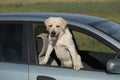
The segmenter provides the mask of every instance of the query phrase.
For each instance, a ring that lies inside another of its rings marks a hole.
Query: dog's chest
[[[71,60],[71,56],[68,49],[67,49],[65,45],[57,45],[54,47],[56,54],[56,56],[62,61],[70,61]]]

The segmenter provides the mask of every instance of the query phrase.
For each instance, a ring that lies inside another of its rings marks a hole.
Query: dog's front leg
[[[81,58],[78,54],[76,50],[74,45],[70,45],[68,48],[70,52],[70,54],[72,58],[73,64],[73,68],[76,70],[80,70],[80,68],[83,68],[81,61]]]
[[[49,43],[47,50],[47,51],[44,58],[40,63],[41,64],[46,64],[47,63],[51,53],[53,49],[53,46],[50,44]]]

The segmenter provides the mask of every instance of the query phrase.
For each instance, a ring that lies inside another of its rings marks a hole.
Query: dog
[[[44,59],[39,63],[42,64],[46,64],[48,60],[53,49],[55,50],[56,55],[61,62],[61,66],[68,67],[72,67],[76,70],[80,70],[82,67],[83,69],[83,67],[80,55],[78,54],[76,49],[75,46],[74,42],[72,38],[72,35],[69,30],[67,26],[66,28],[67,24],[67,21],[61,17],[50,17],[44,21],[46,27],[48,32],[49,32],[49,38],[48,36],[49,42],[48,46]]]

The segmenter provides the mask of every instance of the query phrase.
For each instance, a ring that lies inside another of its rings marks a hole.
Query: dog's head
[[[60,17],[49,17],[49,18],[45,20],[45,24],[49,33],[51,37],[51,40],[55,41],[55,39],[56,41],[58,37],[61,32],[64,32],[65,29],[67,24],[67,21]]]

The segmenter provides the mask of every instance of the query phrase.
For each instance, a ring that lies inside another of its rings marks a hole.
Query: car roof
[[[52,13],[48,12],[50,13],[40,12],[30,12],[28,13],[0,13],[0,21],[43,21],[49,17],[62,17],[68,21],[69,22],[81,23],[84,24],[92,26],[93,25],[100,22],[109,21],[106,19],[93,16],[86,15],[80,14],[75,14],[61,13]],[[115,51],[116,49],[119,53],[120,48],[119,43],[117,43],[113,46],[115,46]],[[114,43],[112,42],[116,43],[115,42],[113,39],[114,38],[111,38],[107,36],[108,37],[104,36],[107,38],[105,39],[109,41],[110,39],[113,40],[113,41],[110,42]],[[91,26],[89,29],[92,29]],[[88,27],[86,28],[88,29]]]
[[[22,21],[39,21],[44,20],[49,17],[62,17],[67,20],[70,21],[81,23],[88,24],[99,22],[104,21],[106,21],[106,19],[101,18],[93,16],[86,15],[80,14],[75,14],[61,13],[52,13],[48,12],[50,13],[40,12],[30,12],[28,13],[0,13],[0,20],[7,20]]]

